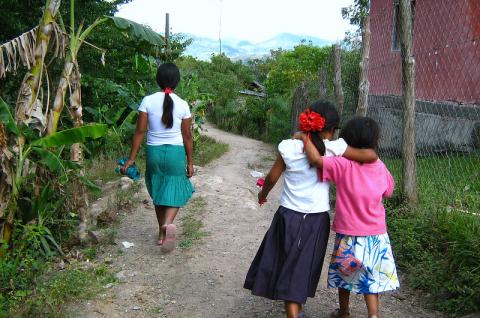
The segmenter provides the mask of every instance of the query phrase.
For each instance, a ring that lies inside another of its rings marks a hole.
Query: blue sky
[[[342,7],[350,5],[353,0],[298,0],[294,1],[278,0],[176,0],[135,0],[121,7],[118,16],[126,18],[151,26],[154,30],[163,33],[165,28],[165,13],[170,13],[170,21],[171,31],[175,33],[186,33],[218,39],[220,30],[222,38],[233,38],[259,42],[270,38],[279,33],[287,32],[297,34],[314,36],[332,41],[341,40],[346,30],[351,29],[347,21],[343,20],[340,11]]]

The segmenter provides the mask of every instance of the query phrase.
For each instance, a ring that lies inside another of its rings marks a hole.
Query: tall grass
[[[389,231],[396,258],[401,269],[405,271],[412,286],[428,293],[429,304],[436,309],[448,312],[454,316],[480,311],[480,255],[478,251],[480,244],[480,186],[479,170],[480,162],[479,156],[440,156],[442,157],[419,158],[417,162],[419,203],[416,207],[409,209],[398,203],[402,200],[393,200],[387,203]],[[386,159],[386,164],[395,176],[398,188],[400,182],[401,164],[399,160]]]
[[[195,165],[203,166],[212,161],[222,156],[229,149],[228,145],[217,141],[214,139],[204,135],[200,135],[200,137],[195,141],[193,159]]]

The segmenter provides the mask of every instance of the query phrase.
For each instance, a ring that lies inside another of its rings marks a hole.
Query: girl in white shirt
[[[124,172],[134,161],[145,134],[147,131],[145,184],[154,204],[159,228],[159,236],[157,244],[162,246],[163,252],[169,252],[175,248],[175,240],[176,228],[173,222],[180,208],[186,204],[195,190],[189,179],[193,174],[193,141],[191,131],[192,118],[188,104],[173,92],[180,80],[180,71],[174,63],[164,63],[158,69],[156,79],[162,91],[144,97],[139,108],[136,130],[134,135],[129,159],[122,168]]]
[[[247,274],[244,287],[251,290],[253,294],[275,300],[284,300],[287,318],[294,318],[302,316],[302,307],[308,297],[314,297],[320,276],[329,236],[330,219],[328,211],[330,210],[329,197],[329,184],[318,180],[317,168],[311,166],[303,150],[304,146],[302,140],[290,139],[281,141],[278,147],[279,154],[272,168],[266,177],[264,186],[257,196],[259,204],[266,202],[267,195],[283,173],[284,185],[280,200],[280,205]],[[300,129],[310,135],[309,140],[315,145],[319,152],[328,156],[345,156],[350,159],[365,162],[376,160],[377,156],[373,150],[361,150],[348,147],[343,139],[330,141],[339,123],[339,115],[334,105],[326,101],[317,101],[299,116]]]

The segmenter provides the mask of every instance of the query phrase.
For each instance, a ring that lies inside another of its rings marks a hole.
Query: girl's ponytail
[[[175,64],[171,63],[165,63],[160,65],[157,71],[156,79],[158,84],[165,94],[164,99],[163,106],[162,123],[168,128],[173,128],[173,113],[174,103],[172,97],[169,95],[172,94],[174,90],[177,86],[180,80],[180,73],[178,68]]]
[[[166,127],[167,128],[172,128],[173,124],[173,100],[169,94],[173,91],[168,87],[164,89],[164,94],[165,94],[164,98],[163,107],[162,122]]]
[[[326,151],[326,148],[322,138],[321,137],[319,132],[316,132],[311,134],[311,140],[314,145],[317,149],[320,154],[320,155],[324,156]]]

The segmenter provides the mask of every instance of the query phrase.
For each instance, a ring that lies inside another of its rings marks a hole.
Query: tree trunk
[[[35,64],[30,71],[28,71],[22,82],[17,100],[15,116],[17,123],[24,123],[26,124],[35,123],[37,128],[43,131],[46,124],[46,119],[43,113],[42,104],[38,97],[44,64],[44,60],[48,47],[50,37],[55,28],[55,16],[57,15],[61,0],[47,0],[41,21],[37,30],[36,42],[34,56],[35,54]]]
[[[342,118],[343,111],[344,107],[344,96],[342,84],[341,67],[341,47],[336,43],[333,47],[334,65],[335,72],[334,83],[334,90],[337,107],[340,118]],[[335,138],[338,138],[339,131],[337,130],[335,133]]]
[[[9,195],[11,191],[12,183],[11,179],[13,174],[12,167],[11,159],[11,155],[7,147],[7,131],[4,125],[0,122],[0,238],[5,238],[5,227],[7,211],[7,207],[9,202]]]
[[[362,19],[362,56],[360,64],[359,94],[358,103],[357,107],[356,114],[360,116],[366,116],[368,108],[368,95],[369,91],[368,70],[369,59],[370,49],[370,14],[366,14]]]
[[[302,82],[296,89],[294,93],[291,114],[291,126],[292,128],[291,133],[293,134],[298,131],[298,119],[301,112],[307,107],[308,101],[308,91],[304,82]]]
[[[323,65],[319,70],[319,99],[327,99],[327,71],[325,67]]]
[[[400,14],[400,39],[402,62],[402,83],[403,91],[402,95],[403,111],[402,157],[403,163],[403,190],[408,203],[417,203],[416,175],[416,158],[415,153],[416,151],[415,138],[415,61],[413,55],[412,45],[413,39],[413,24],[411,0],[400,0],[399,12]]]

